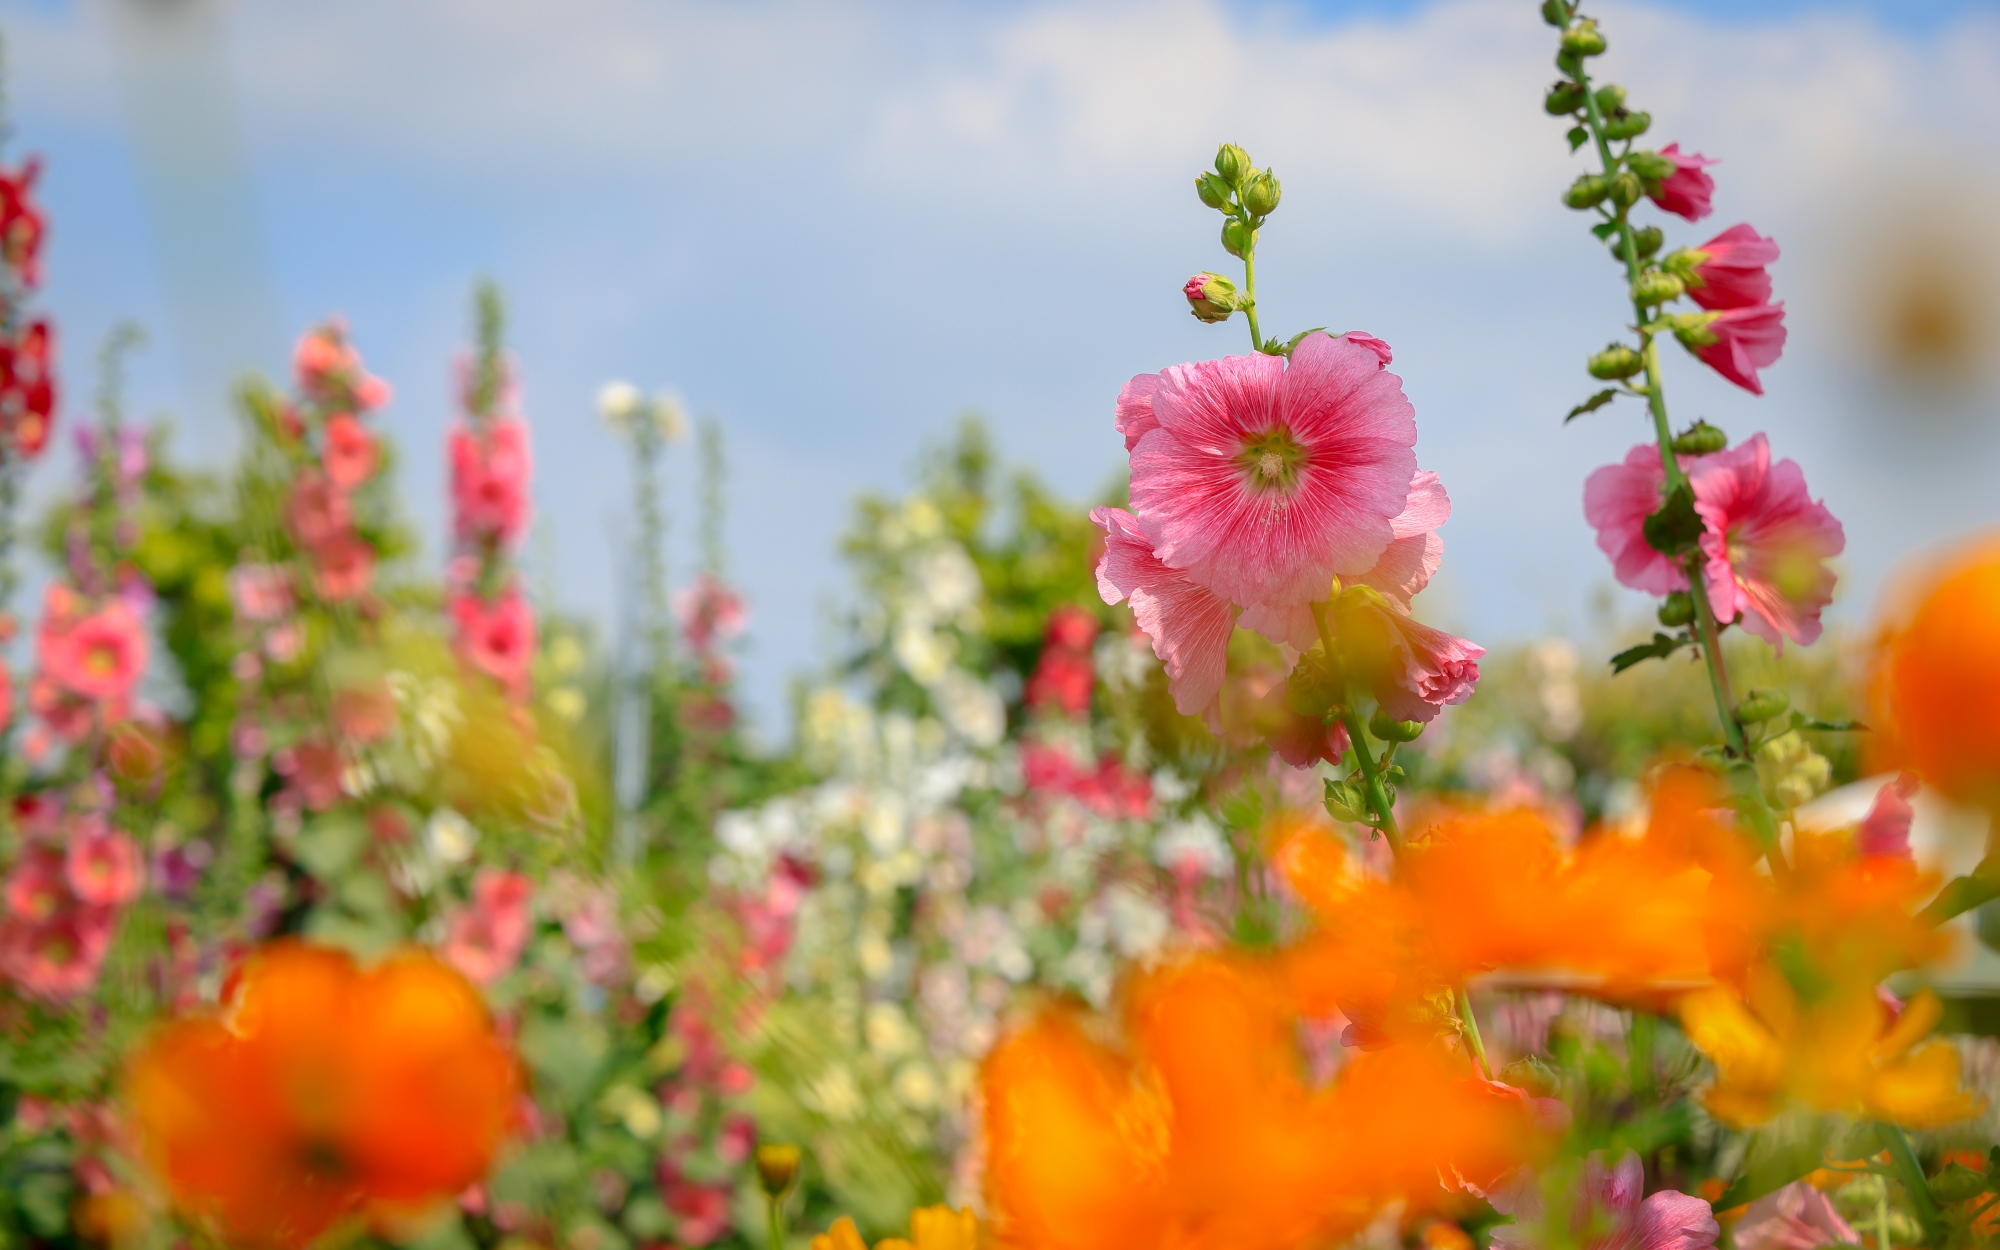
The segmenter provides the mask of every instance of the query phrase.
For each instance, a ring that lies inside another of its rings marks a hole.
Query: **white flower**
[[[1106,890],[1103,903],[1109,924],[1111,941],[1121,955],[1129,959],[1143,958],[1157,952],[1164,943],[1170,930],[1170,921],[1166,911],[1150,898],[1129,886],[1119,883]]]
[[[1153,862],[1171,871],[1188,865],[1209,876],[1222,877],[1230,871],[1232,858],[1219,829],[1207,815],[1197,812],[1188,819],[1168,826],[1156,837],[1153,847]]]
[[[978,602],[983,587],[977,569],[963,549],[955,545],[941,545],[926,553],[918,562],[913,572],[927,605],[939,618],[950,619]]]
[[[863,1035],[870,1050],[884,1057],[893,1058],[911,1053],[916,1050],[920,1039],[899,1006],[890,1002],[877,1002],[869,1005],[864,1012]]]
[[[950,727],[974,746],[989,747],[997,745],[1004,735],[1006,726],[1005,705],[998,693],[965,670],[954,668],[943,673],[932,692],[941,714]]]
[[[915,681],[927,687],[933,685],[945,674],[956,649],[952,639],[932,629],[928,620],[914,614],[898,622],[894,637],[893,650],[898,662]]]
[[[897,1073],[892,1083],[892,1091],[899,1101],[914,1110],[927,1111],[936,1105],[939,1093],[938,1083],[927,1064],[913,1061],[904,1065]]]
[[[864,1109],[864,1099],[853,1076],[846,1067],[836,1064],[825,1070],[802,1091],[800,1101],[810,1110],[816,1111],[830,1120],[837,1122],[852,1120]]]
[[[627,381],[615,380],[604,384],[598,392],[597,401],[600,412],[613,427],[622,429],[629,425],[643,401],[643,397],[637,387]]]
[[[441,806],[432,813],[425,826],[425,846],[432,860],[441,865],[458,865],[470,859],[479,841],[479,832],[466,818],[451,808]]]

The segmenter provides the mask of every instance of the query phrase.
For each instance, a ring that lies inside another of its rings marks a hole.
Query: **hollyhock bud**
[[[1193,315],[1203,322],[1216,323],[1226,321],[1240,306],[1237,290],[1229,280],[1219,275],[1204,271],[1192,277],[1184,284],[1183,293],[1189,302]]]
[[[1607,117],[1622,107],[1626,96],[1625,89],[1615,84],[1604,84],[1593,93],[1601,113]]]
[[[1547,24],[1560,28],[1567,26],[1573,14],[1573,6],[1563,0],[1543,0],[1541,11],[1544,20]]]
[[[1679,314],[1665,318],[1678,339],[1701,360],[1729,380],[1755,394],[1763,394],[1759,371],[1779,360],[1787,335],[1783,320],[1783,303],[1773,305]]]
[[[1226,210],[1229,203],[1231,191],[1228,183],[1215,173],[1203,172],[1195,180],[1199,198],[1206,206],[1219,210]]]
[[[1214,162],[1216,173],[1232,188],[1237,188],[1255,172],[1247,151],[1235,144],[1224,144],[1219,149]]]
[[[1693,221],[1708,216],[1712,210],[1713,180],[1703,169],[1717,162],[1693,153],[1683,154],[1676,143],[1668,145],[1657,153],[1636,152],[1628,160],[1628,167],[1646,183],[1646,193],[1662,209]]]
[[[1769,720],[1785,712],[1789,707],[1789,698],[1784,692],[1767,689],[1756,689],[1748,692],[1739,702],[1736,709],[1738,720],[1745,724],[1754,724]]]
[[[1605,120],[1605,133],[1607,138],[1614,141],[1628,140],[1642,135],[1650,128],[1651,118],[1650,114],[1643,111],[1631,112],[1620,110]]]
[[[1690,624],[1694,619],[1694,606],[1692,597],[1687,591],[1676,591],[1667,595],[1656,614],[1659,623],[1669,628],[1678,628]]]
[[[1241,258],[1254,248],[1257,232],[1246,226],[1239,220],[1233,217],[1225,221],[1220,236],[1223,247],[1230,255]]]
[[[1545,98],[1545,111],[1552,116],[1564,116],[1572,114],[1584,107],[1586,90],[1582,84],[1569,79],[1559,81],[1550,88]]]
[[[1608,46],[1604,36],[1599,32],[1595,21],[1587,19],[1565,30],[1562,36],[1563,51],[1579,56],[1594,56],[1602,54]]]
[[[1690,299],[1705,308],[1713,310],[1761,306],[1769,302],[1774,287],[1766,267],[1778,259],[1779,249],[1775,241],[1761,236],[1748,224],[1735,225],[1696,249],[1678,249],[1665,260],[1666,266],[1684,278]]]
[[[1663,270],[1655,269],[1644,272],[1631,285],[1631,295],[1634,302],[1642,307],[1651,307],[1680,298],[1685,293],[1685,286],[1681,278]]]
[[[1245,184],[1241,193],[1243,206],[1254,216],[1262,218],[1271,214],[1280,203],[1281,189],[1279,182],[1268,169],[1259,172]]]
[[[1642,261],[1658,252],[1664,241],[1663,231],[1657,226],[1646,226],[1633,231],[1633,240],[1637,257]]]
[[[1637,202],[1643,192],[1643,187],[1638,177],[1627,170],[1621,170],[1610,179],[1610,199],[1621,208],[1629,207]]]
[[[1620,380],[1631,377],[1643,370],[1645,362],[1638,352],[1623,344],[1612,344],[1602,351],[1591,356],[1588,363],[1588,369],[1592,376],[1602,380]]]
[[[1603,201],[1610,192],[1610,181],[1601,175],[1588,174],[1578,177],[1564,193],[1563,200],[1566,205],[1574,209],[1587,209]]]
[[[1728,440],[1725,432],[1703,420],[1697,422],[1674,438],[1671,447],[1676,454],[1693,456],[1713,454],[1727,448]]]
[[[1369,721],[1369,732],[1382,742],[1406,743],[1416,740],[1423,732],[1426,726],[1420,721],[1395,721],[1379,709]]]

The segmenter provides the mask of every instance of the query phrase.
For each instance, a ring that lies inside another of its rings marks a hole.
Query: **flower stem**
[[[1250,241],[1244,252],[1243,258],[1245,274],[1244,296],[1242,306],[1253,342],[1253,352],[1261,351],[1263,347],[1256,310],[1254,253],[1255,249],[1254,231],[1246,218],[1239,218],[1243,223]]]
[[[1468,991],[1461,985],[1456,991],[1456,1010],[1462,1034],[1481,1074],[1489,1081],[1494,1079],[1493,1069],[1486,1053]]]
[[[1375,821],[1374,827],[1383,834],[1395,856],[1400,859],[1403,847],[1401,837],[1377,762],[1369,750],[1361,721],[1354,709],[1351,695],[1343,698],[1338,717],[1346,729],[1363,776],[1365,797]],[[1314,602],[1310,607],[1325,655],[1330,663],[1336,651],[1327,615],[1328,603]]]
[[[767,1195],[768,1220],[767,1221],[769,1250],[785,1250],[785,1230],[782,1212],[782,1195]]]
[[[1892,1166],[1904,1188],[1923,1228],[1927,1245],[1937,1243],[1942,1229],[1942,1214],[1929,1188],[1927,1180],[1907,1138],[1899,1127],[1887,1122],[1877,1122],[1878,1137],[1889,1153]],[[1885,1218],[1881,1225],[1885,1250],[1887,1250],[1887,1222]]]

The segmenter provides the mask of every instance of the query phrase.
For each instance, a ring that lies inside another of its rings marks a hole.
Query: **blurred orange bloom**
[[[1877,644],[1871,685],[1878,718],[1876,753],[1884,766],[1910,766],[1938,791],[1958,801],[2000,808],[2000,537],[1986,537],[1956,552],[1942,569],[1904,583],[1901,601],[1893,603]]]
[[[1396,1198],[1421,1204],[1443,1200],[1440,1177],[1487,1184],[1524,1160],[1537,1143],[1535,1106],[1519,1091],[1478,1079],[1463,1056],[1436,1042],[1396,1046],[1352,1058],[1330,1084],[1315,1089],[1303,1074],[1296,1033],[1298,1012],[1274,963],[1242,956],[1204,954],[1142,975],[1128,987],[1120,1035],[1115,1041],[1093,1035],[1105,1023],[1062,1008],[1047,1011],[997,1046],[982,1071],[987,1142],[987,1195],[999,1245],[1027,1250],[1082,1250],[1113,1245],[1250,1250],[1317,1245],[1351,1236]]]
[[[911,1235],[910,1239],[888,1238],[878,1241],[875,1250],[979,1250],[978,1221],[970,1209],[953,1210],[945,1205],[914,1210],[911,1215]],[[810,1250],[869,1250],[851,1218],[841,1217],[832,1225],[827,1234],[817,1235],[811,1239]]]
[[[284,940],[254,952],[229,980],[221,1009],[183,1018],[157,1029],[128,1061],[126,1091],[144,1155],[177,1207],[236,1244],[276,1247],[302,1246],[346,1217],[392,1219],[456,1194],[485,1174],[512,1124],[518,1082],[517,1065],[497,1040],[480,997],[462,977],[423,951],[398,952],[364,972],[345,952]]]

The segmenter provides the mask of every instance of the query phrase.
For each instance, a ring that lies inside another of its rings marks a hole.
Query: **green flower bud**
[[[1574,53],[1565,50],[1558,53],[1555,62],[1557,68],[1566,75],[1573,78],[1579,78],[1582,73],[1582,58]]]
[[[1647,226],[1633,231],[1634,241],[1638,258],[1642,261],[1656,253],[1663,244],[1664,238],[1662,230],[1656,226]]]
[[[1643,192],[1643,187],[1639,179],[1629,171],[1621,170],[1610,179],[1610,199],[1620,207],[1629,207],[1636,202]]]
[[[1230,188],[1237,188],[1255,171],[1248,153],[1237,144],[1224,144],[1219,149],[1214,163],[1216,172]]]
[[[1579,177],[1564,194],[1562,202],[1574,209],[1587,209],[1603,201],[1610,191],[1610,181],[1600,175],[1587,174]]]
[[[1324,806],[1329,815],[1337,821],[1352,823],[1368,823],[1368,809],[1366,801],[1359,788],[1347,781],[1328,778],[1324,784]]]
[[[1614,343],[1602,351],[1591,356],[1588,362],[1588,370],[1592,376],[1601,380],[1621,380],[1639,373],[1644,367],[1643,359],[1638,352],[1626,345]]]
[[[1621,109],[1626,96],[1626,89],[1614,84],[1606,84],[1599,87],[1594,94],[1601,114],[1607,117]]]
[[[1934,1197],[1943,1205],[1948,1207],[1968,1201],[1986,1192],[1988,1186],[1987,1177],[1983,1174],[1954,1161],[1929,1182],[1929,1187]]]
[[[798,1146],[789,1144],[767,1143],[757,1146],[754,1158],[761,1188],[771,1198],[783,1197],[796,1181],[802,1162],[802,1151]]]
[[[1693,276],[1697,268],[1709,258],[1709,254],[1699,249],[1683,247],[1677,249],[1662,259],[1660,263],[1664,269],[1679,276],[1685,281]]]
[[[1711,345],[1717,341],[1719,336],[1709,327],[1720,314],[1713,312],[1688,312],[1669,315],[1662,319],[1683,345],[1691,349]]]
[[[1257,232],[1246,226],[1237,218],[1231,217],[1225,221],[1221,231],[1221,239],[1223,247],[1230,255],[1241,258],[1254,247]]]
[[[1651,307],[1680,298],[1685,292],[1685,284],[1678,276],[1654,268],[1643,273],[1632,283],[1631,292],[1634,302],[1644,307]]]
[[[1657,613],[1657,618],[1662,625],[1671,628],[1678,628],[1690,624],[1694,618],[1694,605],[1691,595],[1684,591],[1677,591],[1669,594],[1662,603]]]
[[[1604,36],[1597,30],[1596,21],[1587,19],[1565,30],[1562,37],[1562,46],[1565,51],[1584,57],[1601,55],[1608,46]]]
[[[1226,210],[1229,203],[1230,191],[1229,185],[1217,174],[1205,172],[1197,176],[1196,183],[1199,198],[1206,206],[1220,210]]]
[[[1698,421],[1680,434],[1672,441],[1671,447],[1675,453],[1683,455],[1706,455],[1721,451],[1728,446],[1728,439],[1724,431],[1702,420]]]
[[[1645,133],[1650,127],[1651,118],[1648,112],[1630,112],[1620,109],[1605,121],[1605,131],[1607,138],[1616,141],[1631,139]]]
[[[1245,183],[1242,192],[1242,204],[1253,216],[1261,218],[1270,215],[1278,205],[1281,197],[1280,184],[1268,169],[1257,173]]]
[[[1545,110],[1550,116],[1563,116],[1573,114],[1583,107],[1586,93],[1582,84],[1567,79],[1559,81],[1550,88],[1545,98]]]
[[[1413,741],[1423,733],[1426,726],[1420,721],[1398,721],[1391,719],[1379,708],[1369,720],[1369,732],[1377,739],[1384,742],[1405,743]]]
[[[1540,10],[1546,23],[1555,27],[1562,28],[1567,26],[1572,16],[1571,6],[1564,0],[1544,0]]]
[[[1785,692],[1767,689],[1752,689],[1737,704],[1736,715],[1743,724],[1754,724],[1769,720],[1789,709],[1789,699]]]
[[[1672,175],[1679,168],[1672,159],[1650,150],[1639,150],[1631,153],[1626,160],[1627,167],[1642,180],[1649,183],[1661,181]]]
[[[1233,283],[1219,275],[1205,271],[1192,277],[1184,284],[1183,293],[1189,302],[1193,315],[1203,322],[1214,323],[1225,321],[1241,307],[1239,294]]]

